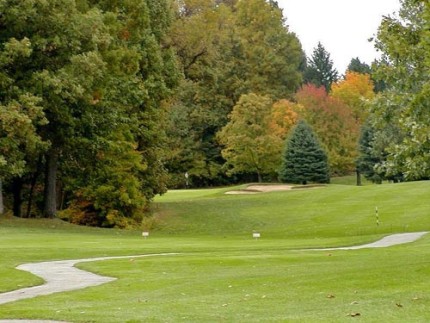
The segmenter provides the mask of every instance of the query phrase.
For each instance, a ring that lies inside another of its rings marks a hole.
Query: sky
[[[283,13],[290,31],[296,33],[308,58],[312,55],[313,50],[320,41],[330,55],[335,67],[340,74],[344,74],[345,70],[352,58],[358,57],[363,62],[370,64],[374,59],[380,56],[374,48],[374,44],[367,40],[375,36],[383,15],[390,15],[399,10],[400,6],[399,0],[278,0],[279,6],[283,9]]]

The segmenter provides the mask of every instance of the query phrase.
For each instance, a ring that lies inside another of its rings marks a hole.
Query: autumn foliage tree
[[[330,95],[334,98],[339,99],[351,109],[356,120],[361,124],[363,124],[367,118],[368,114],[368,107],[369,103],[375,96],[373,89],[373,83],[369,74],[365,74],[349,71],[347,71],[344,79],[333,84]]]
[[[273,104],[271,109],[271,113],[269,125],[269,132],[280,138],[284,140],[287,136],[292,127],[298,122],[299,116],[303,109],[303,107],[296,103],[285,99],[281,99]]]
[[[328,95],[324,87],[317,87],[314,85],[309,84],[304,86],[297,92],[296,97],[297,101],[303,108],[301,116],[313,129],[320,139],[328,154],[330,163],[330,167],[332,174],[342,175],[347,174],[355,170],[355,161],[357,154],[357,145],[359,134],[359,124],[353,114],[351,109],[341,101]]]
[[[190,174],[190,180],[194,186],[219,185],[232,180],[223,173],[224,160],[221,153],[222,148],[217,138],[217,134],[229,121],[228,116],[242,95],[253,93],[263,96],[268,95],[273,100],[292,97],[302,81],[299,67],[303,57],[300,43],[295,34],[289,32],[281,11],[274,2],[262,0],[236,1],[192,0],[174,1],[177,8],[176,19],[170,32],[171,42],[177,52],[178,58],[184,77],[175,96],[171,99],[169,127],[168,131],[171,147],[166,166],[169,170],[173,185],[180,185],[186,171]]]
[[[225,147],[221,152],[226,161],[226,165],[230,174],[239,173],[252,173],[257,174],[258,181],[261,182],[264,175],[268,175],[276,173],[280,160],[280,155],[282,147],[282,140],[269,130],[272,102],[270,98],[266,96],[260,96],[253,93],[241,96],[240,100],[234,107],[229,117],[229,122],[218,134],[218,138],[221,144]]]

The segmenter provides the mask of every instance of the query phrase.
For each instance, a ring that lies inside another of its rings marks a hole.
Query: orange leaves
[[[297,92],[296,97],[299,104],[303,106],[301,117],[307,121],[312,127],[326,148],[328,152],[331,170],[332,172],[340,175],[348,173],[354,170],[355,166],[355,159],[357,154],[356,147],[359,135],[359,124],[354,116],[350,107],[343,102],[327,94],[324,88],[309,84],[304,86]]]
[[[271,133],[276,136],[284,140],[290,130],[296,123],[299,118],[299,114],[303,107],[298,104],[297,104],[284,99],[276,102],[272,105],[271,111],[271,115],[269,123],[269,128]]]

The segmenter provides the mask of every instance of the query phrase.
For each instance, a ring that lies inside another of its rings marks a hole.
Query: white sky
[[[352,58],[359,57],[361,61],[369,64],[379,55],[374,48],[374,44],[367,40],[375,35],[382,19],[382,15],[390,15],[394,12],[398,12],[400,5],[399,0],[278,0],[278,4],[282,8],[284,16],[291,31],[297,34],[308,57],[311,55],[319,40],[329,53],[339,73],[344,74],[346,68]]]

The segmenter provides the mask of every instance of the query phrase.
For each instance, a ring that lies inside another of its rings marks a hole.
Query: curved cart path
[[[375,242],[367,244],[355,246],[345,247],[326,248],[314,249],[307,249],[310,250],[352,250],[370,248],[381,248],[386,247],[413,242],[417,240],[429,232],[414,232],[412,233],[405,233],[393,234],[385,237]]]
[[[3,304],[23,299],[31,298],[42,295],[47,295],[55,293],[81,289],[92,286],[96,286],[116,280],[116,278],[99,275],[79,269],[74,267],[77,263],[116,259],[173,255],[177,253],[163,253],[159,254],[152,254],[133,256],[102,257],[71,260],[52,261],[36,263],[30,263],[19,265],[17,269],[29,272],[44,279],[45,283],[42,285],[20,289],[0,294],[0,304]]]
[[[133,256],[127,256],[105,257],[70,260],[44,262],[23,264],[17,267],[18,269],[30,272],[44,279],[46,284],[38,286],[31,287],[0,294],[0,304],[3,304],[23,299],[31,298],[42,295],[47,295],[55,293],[76,290],[99,285],[116,280],[116,278],[102,276],[79,269],[73,266],[78,263],[105,260],[157,256],[175,255],[178,253],[162,253],[160,254],[153,254]],[[380,248],[412,242],[417,240],[429,232],[416,232],[414,233],[405,233],[389,235],[375,242],[357,246],[332,248],[314,249],[306,249],[309,250],[353,250],[367,248]],[[58,321],[28,320],[0,320],[0,322],[19,322],[24,323],[28,322],[39,323],[57,322]]]

